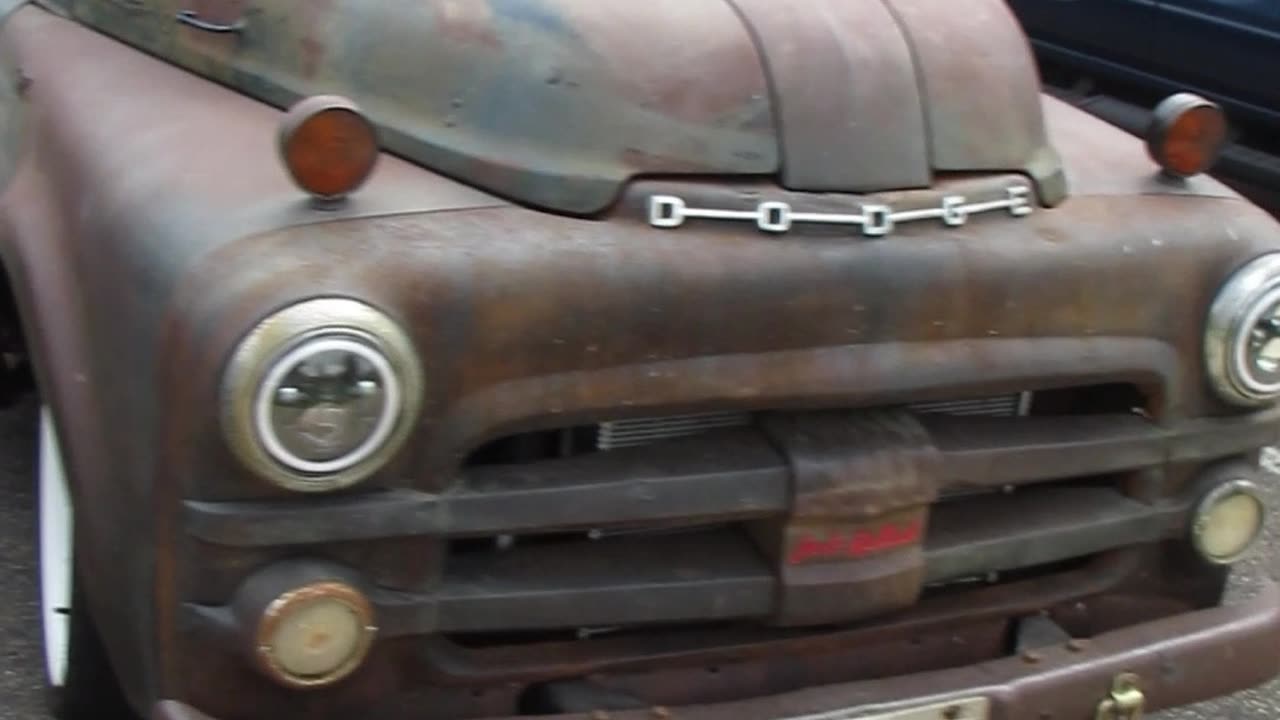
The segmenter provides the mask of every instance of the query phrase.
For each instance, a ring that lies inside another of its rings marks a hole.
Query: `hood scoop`
[[[902,29],[881,0],[809,0],[801,12],[794,4],[769,0],[730,0],[739,10],[762,49],[779,117],[779,139],[784,155],[782,183],[793,190],[859,192],[928,186],[933,177],[926,135],[926,119],[911,49]]]
[[[1055,204],[1066,194],[1060,166],[1045,137],[1035,66],[1024,38],[1002,0],[969,0],[962,11],[933,0],[447,0],[51,0],[73,18],[154,54],[282,108],[309,94],[338,94],[353,98],[379,127],[386,149],[443,174],[515,201],[551,211],[588,216],[609,209],[629,181],[640,176],[774,177],[791,190],[859,193],[929,186],[938,172],[1017,171],[1031,176],[1042,203]]]
[[[1031,51],[1013,15],[1001,0],[970,0],[962,5],[934,0],[810,0],[801,4],[762,0],[727,0],[735,5],[761,48],[779,120],[779,140],[783,158],[782,181],[790,190],[868,192],[929,186],[937,172],[1024,172],[1036,181],[1041,201],[1052,206],[1066,194],[1060,161],[1048,143],[1042,113],[1039,80]]]

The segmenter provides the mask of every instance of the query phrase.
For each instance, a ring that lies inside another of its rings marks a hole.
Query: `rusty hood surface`
[[[950,0],[311,0],[47,0],[42,4],[164,59],[283,108],[302,96],[323,93],[345,94],[360,103],[381,128],[384,146],[412,161],[500,196],[546,210],[575,214],[597,214],[614,203],[627,181],[641,175],[771,176],[792,190],[862,192],[929,186],[936,172],[1022,171],[1033,177],[1043,202],[1054,204],[1066,194],[1059,163],[1046,138],[1035,67],[1021,31],[1001,0],[968,0],[962,13]]]

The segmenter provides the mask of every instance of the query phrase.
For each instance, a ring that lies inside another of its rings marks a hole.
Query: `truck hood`
[[[1060,165],[1046,138],[1034,62],[1020,30],[1002,0],[970,0],[959,13],[952,2],[911,0],[340,0],[53,0],[64,13],[125,42],[280,107],[311,94],[343,94],[357,101],[380,127],[384,147],[425,167],[523,204],[569,214],[594,214],[609,208],[629,180],[641,175],[772,176],[791,190],[858,193],[928,186],[937,172],[1020,171],[1032,176],[1044,203],[1056,203],[1065,194]]]

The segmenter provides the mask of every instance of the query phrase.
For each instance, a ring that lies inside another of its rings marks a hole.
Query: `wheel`
[[[51,713],[60,720],[132,718],[110,667],[102,643],[82,598],[74,561],[75,532],[74,511],[53,419],[47,407],[41,407],[37,467],[38,495],[38,547],[40,605],[47,692]]]

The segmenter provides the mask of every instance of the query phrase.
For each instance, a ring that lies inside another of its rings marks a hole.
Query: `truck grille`
[[[1047,566],[1162,538],[1170,507],[1148,507],[1124,495],[1125,472],[1160,459],[1105,452],[1108,443],[1160,431],[1139,411],[1143,398],[1132,386],[1103,384],[845,410],[725,412],[610,419],[593,425],[544,430],[504,438],[482,458],[463,465],[461,483],[450,499],[451,542],[439,619],[449,632],[536,631],[570,627],[619,627],[693,620],[707,623],[776,613],[777,590],[807,585],[789,573],[835,547],[865,548],[868,554],[909,544],[922,549],[924,582],[930,589]],[[818,520],[796,524],[808,546],[772,545],[762,537],[807,514]],[[867,521],[822,518],[864,507],[877,508]]]
[[[1256,439],[1225,422],[1178,424],[1141,412],[1147,400],[1138,386],[1114,383],[926,403],[890,402],[878,408],[705,413],[553,426],[498,437],[459,465],[446,493],[400,488],[361,494],[333,503],[236,503],[234,514],[218,503],[186,502],[188,529],[204,548],[291,552],[312,542],[313,527],[330,528],[353,547],[351,564],[363,563],[369,539],[422,537],[432,553],[421,576],[381,578],[372,597],[389,638],[435,634],[439,652],[485,653],[477,671],[511,678],[546,661],[545,644],[572,637],[593,668],[625,663],[650,651],[626,644],[662,632],[664,647],[684,647],[689,654],[735,649],[735,634],[788,639],[822,636],[849,628],[874,629],[889,613],[939,613],[939,617],[1022,613],[1007,600],[1060,583],[1062,598],[1076,598],[1100,587],[1098,570],[1169,540],[1182,540],[1197,497],[1172,489],[1156,503],[1128,495],[1152,469],[1169,463],[1169,444],[1194,435],[1198,451],[1179,462],[1215,461],[1256,445]],[[221,606],[240,574],[199,581],[202,614]]]
[[[361,494],[333,503],[236,503],[186,502],[188,528],[203,552],[290,553],[313,542],[313,527],[331,528],[352,565],[366,562],[372,539],[423,538],[424,558],[408,557],[415,575],[386,573],[371,592],[385,634],[392,639],[431,635],[438,668],[502,681],[606,671],[651,657],[655,646],[694,662],[739,653],[743,636],[774,652],[781,642],[823,642],[838,633],[875,633],[907,623],[944,629],[981,616],[997,624],[993,637],[1003,644],[1002,620],[1107,591],[1164,542],[1183,542],[1198,498],[1195,486],[1168,489],[1154,502],[1128,494],[1169,462],[1169,445],[1194,436],[1183,466],[1239,455],[1273,427],[1220,421],[1165,421],[1143,412],[1143,392],[1132,384],[1036,389],[1033,403],[1024,395],[833,410],[782,409],[646,419],[601,418],[612,422],[545,428],[508,436],[483,461],[460,464],[447,493],[401,488]],[[193,581],[191,611],[220,629],[227,598],[242,579],[238,571]],[[386,545],[400,564],[403,544]]]

